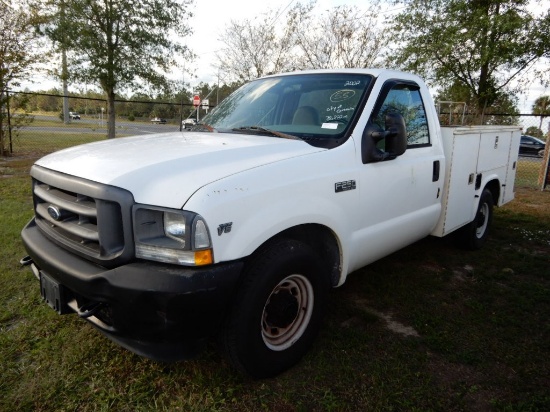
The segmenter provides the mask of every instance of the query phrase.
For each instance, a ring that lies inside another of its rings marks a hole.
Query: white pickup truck
[[[441,128],[429,92],[422,80],[414,75],[386,70],[351,69],[301,72],[266,77],[248,83],[227,98],[188,133],[174,132],[109,140],[63,150],[38,160],[31,170],[35,215],[21,233],[28,255],[22,259],[40,281],[42,297],[59,313],[77,313],[119,344],[139,354],[161,360],[178,360],[193,354],[207,338],[217,337],[231,364],[253,377],[273,376],[295,364],[307,350],[321,326],[323,309],[330,288],[342,285],[351,272],[427,236],[444,236],[454,231],[463,246],[475,250],[485,242],[494,208],[512,200],[520,133],[520,127],[473,127]]]

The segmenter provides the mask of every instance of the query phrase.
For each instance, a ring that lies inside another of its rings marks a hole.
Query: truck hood
[[[176,132],[170,133],[114,139],[70,148],[48,155],[35,163],[40,166],[66,174],[101,183],[126,189],[132,193],[136,202],[141,203],[176,208],[181,208],[195,191],[207,184],[233,174],[283,160],[325,150],[311,146],[305,142],[274,137],[238,134]]]

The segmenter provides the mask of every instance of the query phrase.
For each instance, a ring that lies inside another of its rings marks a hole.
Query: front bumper
[[[56,303],[52,306],[60,313],[76,312],[99,329],[108,337],[119,344],[136,353],[156,360],[169,361],[186,358],[195,354],[201,342],[218,331],[231,299],[244,263],[235,261],[199,268],[193,268],[138,260],[112,269],[105,268],[73,254],[53,243],[40,230],[32,219],[22,231],[23,242],[30,257],[27,261],[34,273],[41,281],[41,289],[56,289]]]

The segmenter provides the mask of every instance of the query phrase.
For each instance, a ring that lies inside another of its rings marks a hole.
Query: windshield
[[[271,131],[298,137],[308,141],[315,140],[337,140],[345,136],[359,109],[362,98],[372,79],[369,75],[345,73],[304,74],[266,78],[253,81],[241,87],[223,101],[201,121],[219,132],[261,132]]]

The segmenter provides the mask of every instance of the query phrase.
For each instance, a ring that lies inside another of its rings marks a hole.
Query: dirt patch
[[[378,312],[371,310],[371,312],[375,314],[381,318],[386,322],[386,327],[391,331],[398,334],[409,337],[418,337],[420,336],[416,330],[412,326],[407,326],[393,319],[392,314],[390,313],[386,314]]]
[[[380,319],[384,321],[387,329],[395,333],[399,334],[403,336],[412,337],[420,337],[419,333],[412,327],[403,324],[393,319],[393,315],[391,312],[385,313],[380,312],[368,307],[366,301],[358,299],[354,301],[360,309],[371,315],[373,315]]]

